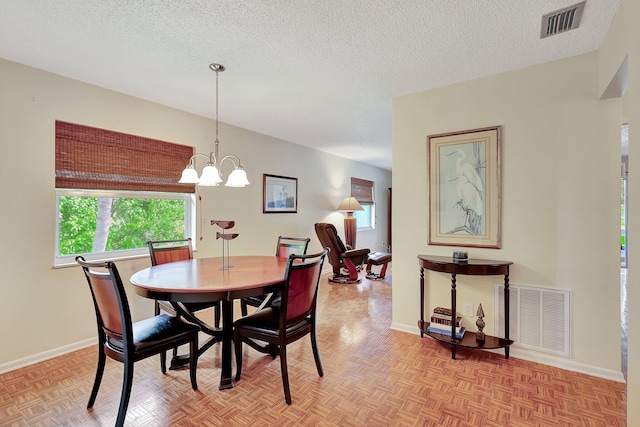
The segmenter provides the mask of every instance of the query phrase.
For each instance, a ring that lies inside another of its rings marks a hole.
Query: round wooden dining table
[[[173,262],[149,267],[133,274],[130,280],[137,294],[143,297],[171,302],[178,312],[188,320],[199,324],[204,332],[211,336],[207,343],[200,347],[199,355],[216,342],[222,341],[221,374],[219,390],[231,388],[235,385],[232,373],[233,323],[233,310],[234,300],[254,295],[262,295],[279,290],[283,285],[285,271],[288,259],[274,256],[235,256],[231,257],[204,258]],[[222,329],[207,324],[187,310],[183,303],[211,302],[222,301]]]

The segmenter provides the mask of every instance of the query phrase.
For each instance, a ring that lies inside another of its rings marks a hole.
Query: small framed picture
[[[286,177],[282,176],[263,174],[263,213],[297,213],[297,178]]]
[[[501,126],[490,127],[428,136],[429,202],[429,244],[436,245],[496,248],[501,248],[501,183],[500,142]]]

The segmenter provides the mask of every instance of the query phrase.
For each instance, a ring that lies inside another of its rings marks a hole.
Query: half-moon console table
[[[488,349],[505,348],[505,358],[509,358],[509,349],[513,341],[509,339],[509,266],[514,263],[507,261],[496,261],[477,259],[469,259],[465,261],[454,260],[450,257],[423,255],[418,255],[420,267],[420,301],[421,315],[418,325],[421,337],[428,336],[451,345],[452,358],[455,359],[457,347],[462,347],[480,349]],[[476,341],[475,332],[466,331],[461,339],[455,339],[456,297],[456,274],[467,275],[504,275],[504,303],[505,337],[501,338],[486,335],[484,341]],[[429,333],[427,329],[430,323],[424,321],[425,297],[424,269],[432,271],[451,274],[451,288],[452,332],[451,336]]]

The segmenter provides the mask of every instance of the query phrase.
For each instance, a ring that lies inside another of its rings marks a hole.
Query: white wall
[[[213,150],[214,121],[0,59],[0,182],[3,204],[0,214],[2,227],[0,300],[2,304],[0,311],[0,372],[49,356],[89,341],[96,336],[95,319],[89,293],[79,268],[52,269],[55,219],[54,176],[55,119],[198,147],[197,152],[208,153]],[[231,243],[232,254],[274,254],[278,235],[311,236],[310,251],[321,250],[312,225],[316,222],[333,222],[342,235],[344,217],[334,209],[350,193],[350,176],[374,181],[376,187],[377,229],[358,233],[358,246],[379,250],[387,238],[388,189],[391,185],[391,172],[221,123],[220,128],[220,154],[238,154],[252,184],[244,189],[217,187],[199,189],[202,201],[198,208],[198,237],[204,237],[198,244],[197,257],[221,255],[220,241],[215,240],[215,230],[209,225],[211,219],[229,219],[237,221],[234,231],[241,235]],[[298,214],[262,214],[262,177],[264,173],[298,178]],[[128,289],[134,317],[138,318],[152,314],[151,302],[137,296]],[[125,282],[132,273],[149,265],[148,258],[117,263]]]
[[[396,98],[393,109],[393,164],[395,193],[393,203],[394,286],[393,291],[393,320],[395,328],[417,332],[416,322],[419,317],[419,279],[418,254],[451,255],[453,247],[427,246],[428,228],[427,135],[498,125],[502,127],[502,249],[467,248],[471,257],[513,261],[510,278],[512,284],[572,290],[571,340],[573,355],[568,359],[521,351],[513,354],[607,377],[621,379],[620,339],[619,233],[620,99],[598,100],[598,54],[590,54]],[[458,276],[458,303],[482,303],[487,316],[487,333],[492,331],[494,313],[492,284],[502,279]],[[429,272],[429,310],[435,305],[449,306],[450,276]],[[465,324],[475,330],[474,319],[469,318]]]

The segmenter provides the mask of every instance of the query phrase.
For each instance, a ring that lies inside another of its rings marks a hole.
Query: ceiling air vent
[[[578,28],[586,1],[581,3],[562,9],[553,12],[545,15],[542,18],[541,35],[541,39],[577,28]]]

